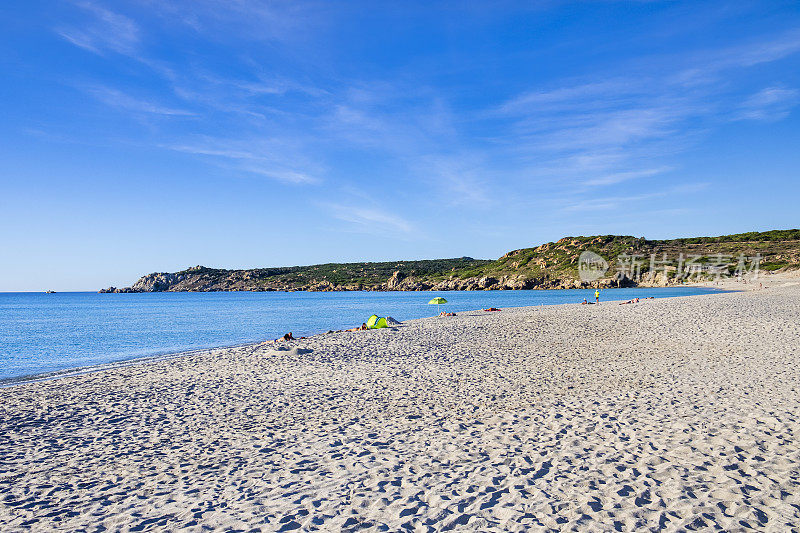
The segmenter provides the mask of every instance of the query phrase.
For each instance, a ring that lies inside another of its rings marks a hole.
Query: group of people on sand
[[[588,302],[586,298],[584,298],[580,305],[590,305],[595,304],[599,305],[600,292],[598,288],[595,292],[595,302]],[[624,301],[619,303],[619,305],[632,304],[641,302],[639,297],[630,300]],[[643,299],[655,299],[651,296]]]
[[[595,302],[588,302],[586,298],[581,302],[581,305],[588,305],[595,304],[599,305],[599,300],[600,294],[599,289],[596,289],[595,294]]]
[[[621,302],[618,304],[621,305],[639,303],[641,299],[637,297],[627,301]],[[643,298],[646,300],[649,299],[654,299],[653,295],[650,297]]]
[[[359,327],[343,330],[329,330],[326,334],[336,333],[345,331],[352,332],[366,330],[370,329],[366,323],[361,323],[363,324]],[[273,342],[292,341],[302,339],[306,339],[306,337],[299,337],[299,339],[294,337],[291,332],[290,332],[274,340]]]

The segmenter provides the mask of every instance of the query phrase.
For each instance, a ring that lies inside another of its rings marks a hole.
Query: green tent
[[[387,328],[388,326],[387,321],[385,317],[379,317],[376,315],[371,315],[367,321],[366,324],[369,329],[374,329]]]

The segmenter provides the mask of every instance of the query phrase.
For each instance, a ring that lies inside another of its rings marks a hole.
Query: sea
[[[389,316],[401,321],[437,315],[439,311],[458,312],[494,307],[499,308],[563,304],[594,300],[594,290],[414,292],[199,292],[104,294],[91,292],[37,293],[0,293],[0,386],[27,379],[50,377],[108,367],[154,357],[165,357],[208,348],[234,346],[274,339],[288,332],[297,337],[360,326],[370,315]],[[716,293],[714,289],[694,287],[602,289],[601,302],[653,296],[657,298]],[[438,295],[449,301],[440,308],[427,302]]]

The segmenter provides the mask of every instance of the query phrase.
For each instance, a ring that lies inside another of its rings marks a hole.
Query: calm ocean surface
[[[492,307],[532,306],[579,302],[584,298],[593,299],[593,290],[545,291],[389,292],[284,293],[280,292],[154,293],[129,294],[67,293],[0,293],[0,379],[55,372],[70,369],[205,348],[227,346],[273,339],[291,330],[296,337],[358,326],[374,313],[380,316],[392,316],[400,321],[436,315],[437,308],[426,303],[433,297],[442,296],[450,302],[441,309],[455,312]],[[683,296],[715,292],[711,289],[678,287],[651,289],[603,289],[601,300],[619,300],[648,296],[662,297]]]

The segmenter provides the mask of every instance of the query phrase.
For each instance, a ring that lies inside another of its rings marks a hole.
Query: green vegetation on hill
[[[344,263],[330,263],[307,266],[255,269],[248,271],[253,273],[253,278],[260,280],[265,284],[284,283],[291,286],[307,286],[328,283],[335,286],[369,286],[386,282],[397,270],[411,276],[429,278],[440,278],[461,270],[479,268],[493,262],[489,260],[478,260],[467,257],[462,258],[384,262]],[[218,276],[230,271],[215,269],[203,269]]]
[[[659,240],[613,235],[568,237],[533,248],[515,250],[496,260],[481,260],[469,258],[357,263],[329,263],[320,265],[234,270],[195,267],[175,273],[155,273],[143,277],[132,287],[125,289],[106,289],[113,292],[264,290],[453,290],[547,288],[579,286],[579,258],[583,252],[594,252],[610,265],[605,279],[637,283],[671,283],[684,279],[688,273],[695,278],[712,275],[737,273],[745,260],[749,269],[756,263],[761,270],[770,271],[800,267],[800,229],[791,229],[720,236]],[[627,280],[618,274],[626,271]]]
[[[496,261],[476,269],[459,272],[462,277],[480,276],[523,275],[530,277],[544,276],[576,279],[578,274],[578,259],[583,251],[592,251],[608,261],[612,270],[623,263],[627,266],[637,265],[640,272],[645,273],[653,266],[673,265],[677,269],[679,264],[714,265],[726,267],[729,273],[734,271],[742,257],[750,264],[756,256],[760,256],[760,268],[771,271],[787,267],[800,266],[800,229],[742,233],[734,235],[658,240],[616,235],[567,237],[555,242],[547,243],[535,248],[520,249],[508,253]]]
[[[751,232],[721,236],[711,237],[682,238],[665,241],[652,241],[655,242],[663,242],[675,244],[696,244],[719,243],[727,243],[731,242],[744,243],[750,242],[757,243],[776,241],[800,241],[800,229],[792,229],[788,230],[774,230],[763,232]]]

